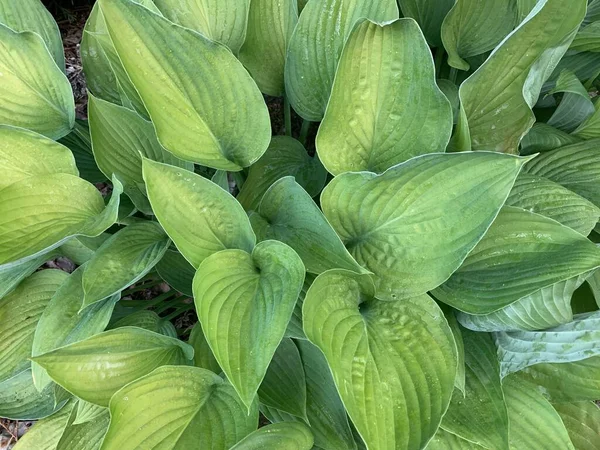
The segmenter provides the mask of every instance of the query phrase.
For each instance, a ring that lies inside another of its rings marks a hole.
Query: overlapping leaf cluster
[[[558,449],[592,450],[600,443],[600,411],[592,401],[600,399],[600,201],[600,102],[595,100],[600,69],[600,0],[308,0],[98,0],[86,25],[81,50],[89,91],[89,121],[76,120],[57,26],[38,0],[0,1],[0,417],[39,420],[15,450],[242,449],[337,450]],[[285,135],[272,136],[269,112],[264,96],[284,96]],[[171,289],[151,300],[132,300],[131,296],[164,280]],[[62,256],[76,264],[73,273],[38,267]],[[193,308],[199,321],[191,330],[172,320]],[[304,120],[297,140],[292,135],[292,109]],[[104,198],[93,182],[110,186]]]

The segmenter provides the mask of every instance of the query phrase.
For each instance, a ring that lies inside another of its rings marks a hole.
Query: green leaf
[[[534,294],[542,289],[589,272],[600,265],[600,249],[579,233],[549,218],[518,208],[508,206],[504,207],[484,237],[466,259],[463,264],[444,284],[433,292],[436,298],[462,311],[472,314],[487,314],[498,310],[524,297]]]
[[[175,338],[177,338],[177,331],[175,327],[171,322],[160,317],[156,312],[148,310],[140,310],[142,311],[137,311],[115,322],[110,328],[112,329],[129,326],[142,328],[150,331]]]
[[[0,266],[0,299],[15,289],[21,281],[28,277],[47,261],[59,255],[56,251],[51,251],[17,265],[11,266],[10,267],[4,266]]]
[[[542,331],[499,332],[494,334],[501,366],[502,377],[538,363],[554,363],[579,361],[594,356],[600,355],[600,311],[577,315],[572,322]]]
[[[594,450],[597,446],[598,435],[600,437],[600,409],[594,402],[588,401],[585,402],[553,404],[553,406],[561,418],[566,428],[575,449],[580,450]]]
[[[293,176],[297,182],[309,193],[311,197],[316,197],[321,191],[325,185],[327,174],[318,157],[310,157],[302,144],[293,138],[286,136],[274,136],[269,147],[261,159],[250,167],[248,176],[239,193],[237,199],[247,211],[257,209],[265,192],[278,180],[287,176]]]
[[[315,440],[315,446],[321,449],[328,450],[346,449],[351,450],[356,449],[345,409],[337,391],[327,362],[321,351],[315,346],[306,340],[296,341],[303,363],[306,380],[307,404],[307,417],[310,423],[310,428]],[[302,419],[263,405],[261,410],[271,422],[304,422]]]
[[[229,192],[229,184],[227,172],[222,170],[217,170],[213,176],[212,175],[211,181],[216,184],[227,192]]]
[[[556,448],[568,450],[575,450],[564,425],[559,415],[549,402],[540,394],[528,385],[519,380],[510,378],[504,381],[503,385],[510,423],[510,448],[515,450],[520,449],[546,449],[549,442]]]
[[[572,135],[576,138],[585,139],[592,139],[600,137],[600,103],[597,102],[595,106],[595,110],[592,115],[587,118],[577,129],[573,131]],[[574,142],[566,142],[562,145],[566,145]]]
[[[513,32],[509,34],[480,68],[461,85],[460,91],[461,104],[465,111],[469,126],[473,150],[491,150],[508,153],[517,153],[518,143],[535,121],[531,108],[536,101],[542,84],[565,52],[578,26],[585,14],[587,1],[583,0],[568,2],[561,0],[548,0],[543,2],[538,2],[531,14]]]
[[[87,402],[82,400],[78,400],[76,416],[73,422],[74,425],[81,424],[88,422],[102,415],[102,414],[108,410],[104,407]]]
[[[239,58],[250,73],[263,93],[272,96],[280,96],[284,94],[284,70],[286,51],[293,31],[298,21],[298,15],[297,0],[252,0],[250,3],[246,38],[240,51]],[[244,9],[240,8],[237,1],[235,6],[230,6],[231,10],[239,11]]]
[[[253,432],[231,448],[231,450],[261,450],[270,448],[284,450],[311,450],[313,447],[314,439],[312,434],[307,426],[300,423],[290,422],[282,422],[265,426]]]
[[[571,298],[574,292],[585,280],[589,274],[587,273],[549,286],[522,298],[511,304],[489,314],[473,315],[459,312],[458,317],[461,324],[467,328],[477,331],[504,331],[535,330],[546,329],[573,321],[573,312],[571,306]]]
[[[162,148],[157,139],[152,123],[146,121],[134,112],[126,108],[115,105],[89,94],[88,109],[92,144],[94,157],[100,169],[108,177],[117,176],[124,186],[124,192],[131,198],[137,209],[147,214],[153,213],[146,195],[142,173],[142,158],[146,157],[152,160],[184,168],[188,170],[193,170],[193,164],[178,159]]]
[[[530,174],[545,177],[575,192],[600,207],[600,154],[598,150],[600,139],[594,139],[566,146],[541,154],[525,166],[524,170]]]
[[[35,329],[44,310],[52,297],[64,280],[68,277],[68,273],[58,270],[43,270],[35,273],[20,283],[15,290],[0,300],[0,341],[2,345],[0,349],[0,381],[6,380],[29,368],[30,364],[28,359],[31,355]]]
[[[32,420],[44,418],[54,413],[57,408],[62,406],[65,402],[61,402],[56,406],[55,386],[49,386],[40,393],[35,387],[33,382],[31,369],[27,369],[11,378],[4,381],[0,382],[0,417],[16,420]]]
[[[65,64],[65,60],[62,40],[60,32],[56,22],[52,16],[40,0],[23,0],[19,2],[15,2],[11,0],[0,0],[0,23],[17,32],[29,31],[38,34],[43,40],[48,50],[60,69],[64,70]]]
[[[194,366],[209,370],[215,373],[220,374],[222,371],[210,348],[202,330],[201,323],[197,322],[192,329],[188,343],[194,347]]]
[[[457,372],[454,386],[461,392],[463,397],[465,396],[465,352],[463,338],[461,328],[457,320],[453,309],[442,303],[439,305],[442,310],[450,328],[453,334],[457,349]]]
[[[115,294],[138,281],[150,271],[163,256],[170,244],[170,240],[158,223],[146,221],[127,226],[113,235],[104,242],[87,264],[83,274],[82,285],[85,294],[81,308],[84,309],[92,304]]]
[[[247,24],[249,20],[250,0],[220,0],[216,2],[209,0],[151,0],[167,19],[182,26],[199,32],[211,40],[219,42],[230,48],[233,53],[237,54],[245,41]]]
[[[453,119],[453,123],[456,124],[458,120],[458,116],[460,112],[459,103],[460,105],[459,93],[458,91],[459,87],[453,82],[449,80],[445,79],[437,79],[436,82],[439,88],[443,93],[446,97],[450,103],[452,111]]]
[[[71,401],[61,409],[61,410],[49,417],[43,419],[38,422],[19,439],[17,443],[13,448],[17,450],[56,450],[59,442],[64,431],[67,426],[74,406],[76,402]]]
[[[285,243],[293,248],[302,259],[307,271],[317,274],[332,268],[342,268],[358,272],[364,271],[352,257],[344,247],[338,236],[327,221],[318,207],[303,188],[291,177],[284,177],[273,184],[264,195],[257,211],[250,214],[250,221],[260,241],[268,239],[274,239]]]
[[[482,447],[459,437],[451,433],[439,428],[434,436],[427,446],[425,450],[482,450]]]
[[[258,391],[258,395],[261,403],[271,408],[275,408],[281,411],[304,419],[308,421],[306,417],[306,384],[304,371],[301,358],[298,350],[291,338],[284,338],[280,343],[275,352],[262,382]]]
[[[600,218],[600,208],[572,191],[546,178],[522,172],[517,179],[505,205],[518,207],[553,219],[568,227],[572,228],[585,236],[589,235]]]
[[[0,235],[4,236],[0,244],[0,266],[12,267],[28,260],[33,259],[59,246],[73,236],[98,236],[116,221],[120,195],[122,188],[118,181],[113,180],[113,193],[111,199],[106,207],[99,191],[91,184],[75,176],[67,174],[51,174],[23,179],[0,190],[0,208],[3,212],[0,222]]]
[[[216,359],[246,406],[250,408],[276,349],[283,337],[303,283],[305,270],[301,260],[293,250],[281,242],[273,241],[263,241],[256,246],[251,254],[241,250],[224,250],[206,258],[198,268],[193,287],[197,313],[206,337]]]
[[[37,356],[69,344],[80,341],[103,331],[109,321],[115,304],[119,297],[110,297],[79,313],[84,296],[82,281],[85,266],[81,266],[67,278],[64,276],[64,281],[52,296],[41,315],[33,336],[31,356]],[[36,363],[32,363],[32,372],[34,383],[39,391],[46,387],[51,381],[45,370]]]
[[[594,106],[586,89],[573,72],[567,70],[563,70],[556,81],[556,87],[550,91],[551,94],[560,93],[564,93],[559,105],[548,120],[548,125],[555,127],[566,132],[572,132],[581,124],[593,115],[595,111]]]
[[[516,2],[509,0],[495,0],[482,3],[478,0],[457,0],[446,16],[441,27],[441,38],[448,55],[448,64],[463,71],[471,68],[465,58],[482,54],[494,48],[511,32],[518,22],[518,14]]]
[[[416,155],[445,151],[452,129],[452,112],[449,103],[435,82],[435,71],[429,48],[417,24],[412,19],[401,19],[381,26],[366,20],[358,23],[348,38],[340,58],[325,116],[319,128],[316,144],[319,157],[329,172],[335,175],[348,171],[368,170],[379,173]]]
[[[384,299],[406,298],[422,294],[443,283],[461,264],[469,253],[486,232],[505,200],[525,160],[489,152],[473,153],[433,154],[417,157],[396,166],[379,175],[369,172],[345,173],[334,178],[323,191],[321,198],[323,212],[356,261],[375,274],[375,281],[378,297]],[[443,214],[438,210],[443,205]]]
[[[58,251],[77,265],[82,265],[86,262],[89,261],[98,249],[111,235],[107,233],[103,233],[99,236],[90,238],[82,236],[76,237],[70,239],[60,246]]]
[[[60,138],[68,133],[74,124],[75,116],[74,101],[70,84],[62,70],[57,66],[40,35],[30,31],[19,33],[0,23],[0,40],[3,44],[0,48],[0,100],[0,123],[29,129],[54,139]],[[24,7],[18,4],[19,9]]]
[[[186,170],[144,159],[143,164],[143,174],[152,208],[162,226],[182,254],[196,269],[204,259],[220,250],[229,249],[239,249],[250,252],[254,246],[256,239],[246,213],[238,202],[228,193],[207,179]]]
[[[379,301],[374,295],[374,287],[368,275],[358,275],[344,270],[333,270],[321,274],[309,289],[303,307],[305,335],[325,354],[338,390],[350,417],[369,449],[397,448],[421,449],[435,433],[449,404],[456,374],[456,347],[452,333],[440,309],[431,298],[425,295],[394,302]]]
[[[448,410],[444,417],[441,425],[443,429],[488,449],[500,450],[509,448],[509,422],[501,384],[500,369],[493,340],[489,334],[477,333],[462,329],[462,335],[464,340],[466,380],[464,397],[460,391],[455,390]]]
[[[523,369],[515,375],[538,386],[538,390],[554,402],[564,402],[594,400],[600,398],[600,356],[595,356],[578,361],[566,363],[541,363]]]
[[[182,293],[189,296],[193,296],[192,286],[193,278],[195,274],[195,268],[177,251],[167,250],[162,258],[155,267],[160,277],[173,288]]]
[[[295,308],[286,330],[285,336],[296,339],[307,339],[304,333],[302,317],[302,308],[306,293],[316,277],[314,274],[307,273],[300,293],[296,302]]]
[[[198,448],[201,443],[208,443],[212,449],[228,449],[256,429],[258,418],[258,409],[255,402],[249,413],[231,385],[226,381],[208,370],[192,367],[181,367],[165,366],[157,369],[150,374],[126,386],[115,394],[110,402],[111,422],[102,446],[102,450],[132,450],[142,448],[149,450],[166,450]],[[137,430],[134,434],[130,430]]]
[[[570,46],[569,49],[576,52],[583,52],[587,51],[596,52],[600,52],[600,22],[596,21],[580,28]]]
[[[103,406],[107,406],[112,395],[123,386],[149,373],[159,366],[168,365],[187,364],[193,357],[193,348],[182,341],[139,328],[131,327],[124,327],[98,334],[82,341],[71,344],[31,359],[42,366],[53,380],[83,400]]]
[[[539,122],[535,124],[523,138],[521,142],[521,146],[520,155],[531,155],[539,152],[543,152],[582,141],[581,139],[550,126],[544,123]]]
[[[69,149],[39,134],[25,129],[8,126],[0,126],[0,168],[3,176],[0,182],[0,189],[20,180],[30,177],[40,175],[63,173],[78,176],[78,172],[73,155]]]
[[[410,17],[416,20],[422,30],[430,45],[437,47],[442,47],[441,33],[440,32],[444,19],[454,4],[454,0],[398,0],[399,5],[403,15],[406,17]]]
[[[93,420],[81,424],[69,423],[62,435],[55,450],[99,450],[106,432],[109,426],[110,418],[109,412],[105,410]],[[82,403],[79,400],[78,404]]]
[[[268,146],[271,130],[267,108],[260,92],[248,73],[228,49],[191,30],[178,26],[143,7],[127,0],[101,0],[100,4],[107,23],[110,36],[124,67],[140,95],[154,124],[159,142],[168,150],[179,158],[222,170],[237,171],[250,165],[260,158]],[[213,95],[218,91],[227,95]]]
[[[358,0],[323,0],[309,2],[303,10],[288,46],[285,68],[285,90],[291,104],[296,112],[306,120],[319,121],[323,118],[333,83],[337,65],[345,42],[357,21],[362,18],[367,18],[377,22],[387,22],[398,18],[398,9],[395,0],[384,0],[375,2]]]
[[[87,120],[76,119],[73,130],[58,141],[71,150],[74,156],[79,173],[82,178],[92,183],[106,182],[107,178],[99,169],[94,158],[91,145],[91,139]]]

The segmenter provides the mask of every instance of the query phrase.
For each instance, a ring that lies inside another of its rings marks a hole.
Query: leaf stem
[[[176,292],[172,290],[165,293],[161,294],[154,298],[149,300],[124,300],[121,304],[127,307],[141,307],[144,309],[155,306],[168,299],[176,293]]]
[[[292,136],[291,117],[291,109],[289,101],[287,97],[288,96],[284,96],[284,116],[285,132],[287,136]]]
[[[451,67],[450,69],[449,76],[449,80],[454,84],[456,84],[457,77],[458,73],[458,71],[455,67]]]
[[[181,297],[165,303],[158,308],[154,310],[157,314],[160,314],[170,309],[175,308],[182,304],[189,304],[184,301],[188,299],[188,297]]]
[[[299,136],[299,141],[306,147],[306,143],[309,130],[310,130],[311,122],[305,119],[304,119],[302,123],[302,124]]]
[[[445,52],[444,48],[442,47],[436,49],[434,60],[436,78],[440,78],[440,74],[444,56]]]
[[[169,321],[177,317],[183,313],[194,308],[195,307],[194,303],[190,303],[192,304],[186,304],[167,316],[163,317],[163,320]]]

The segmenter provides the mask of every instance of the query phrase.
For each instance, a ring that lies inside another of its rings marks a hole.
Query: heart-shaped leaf
[[[435,47],[442,47],[442,41],[440,31],[444,19],[454,4],[454,0],[397,0],[402,13],[405,17],[410,17],[417,21],[425,36],[429,44]]]
[[[525,159],[485,152],[475,153],[434,154],[417,157],[396,166],[379,175],[369,172],[345,173],[336,177],[324,190],[321,196],[323,212],[354,258],[375,275],[378,299],[406,298],[422,294],[443,283],[459,266],[488,229],[506,198]],[[444,205],[444,214],[438,211],[439,205]]]
[[[3,176],[0,182],[0,189],[20,180],[32,176],[61,173],[75,175],[79,175],[73,154],[68,148],[52,140],[34,132],[20,128],[8,126],[0,126],[0,168]]]
[[[305,269],[298,255],[289,247],[278,241],[263,241],[256,246],[251,254],[238,250],[224,250],[206,258],[198,268],[193,287],[197,312],[205,336],[218,362],[246,406],[250,407],[275,351],[283,337],[304,280]]]
[[[559,415],[563,422],[575,449],[580,450],[593,450],[597,445],[597,440],[600,435],[600,409],[594,402],[588,401],[587,402],[567,403],[561,403],[552,405]]]
[[[137,209],[147,214],[153,213],[146,195],[142,173],[142,157],[191,170],[194,164],[180,160],[162,148],[158,142],[153,126],[131,110],[105,101],[90,94],[88,106],[93,153],[98,166],[107,177],[115,175],[122,181],[125,193],[131,198]]]
[[[111,422],[102,446],[102,450],[133,450],[142,447],[148,450],[171,450],[189,448],[197,448],[202,443],[210,443],[210,448],[226,450],[256,429],[258,418],[258,409],[255,402],[249,412],[229,383],[208,370],[192,367],[179,367],[168,366],[162,367],[124,387],[113,396],[110,403]],[[138,432],[131,434],[132,428]]]
[[[323,118],[333,83],[339,58],[346,40],[356,22],[363,17],[378,22],[390,21],[398,18],[398,8],[395,0],[368,1],[356,0],[321,0],[308,3],[303,10],[288,46],[285,68],[285,91],[295,111],[306,120],[319,121]],[[314,45],[318,42],[324,45]]]
[[[84,293],[82,309],[117,293],[126,287],[133,284],[147,274],[162,257],[171,243],[161,226],[154,222],[145,221],[127,226],[113,235],[104,242],[87,264],[83,274],[82,284]]]
[[[34,258],[59,246],[71,237],[79,235],[88,236],[98,236],[116,221],[122,187],[117,180],[113,180],[113,191],[111,199],[106,207],[99,191],[91,184],[75,176],[67,174],[52,174],[23,179],[0,190],[0,208],[3,212],[0,222],[0,235],[4,236],[0,244],[0,266],[4,265],[10,267]]]
[[[302,259],[308,271],[312,273],[320,273],[328,269],[341,268],[359,272],[364,271],[347,251],[340,239],[317,206],[304,189],[291,177],[284,177],[273,184],[264,195],[256,213],[250,213],[250,222],[260,240],[275,239],[285,243],[294,249]]]
[[[162,226],[182,254],[196,269],[204,259],[218,251],[230,248],[252,251],[256,240],[247,216],[240,204],[227,192],[207,179],[186,170],[144,159],[143,164],[143,174],[152,208]]]
[[[441,29],[441,38],[448,55],[448,64],[462,70],[468,70],[470,66],[464,58],[480,55],[496,47],[513,29],[518,22],[517,1],[497,0],[489,1],[484,4],[476,0],[457,0],[452,8],[444,19]]]
[[[15,290],[0,300],[0,341],[2,345],[0,349],[0,382],[8,379],[31,367],[28,359],[31,355],[35,330],[42,313],[59,287],[68,277],[68,273],[58,270],[44,270],[35,273],[19,284]]]
[[[286,136],[274,136],[269,147],[261,159],[251,166],[249,173],[238,195],[237,199],[247,211],[257,209],[266,191],[278,180],[287,176],[292,176],[313,198],[320,193],[326,182],[327,172],[317,157],[310,157],[302,144],[293,138]]]
[[[366,170],[379,173],[416,155],[444,151],[450,138],[452,123],[452,111],[449,103],[435,82],[435,72],[429,48],[417,24],[411,19],[401,19],[381,26],[366,20],[357,24],[350,35],[341,55],[325,116],[319,128],[316,144],[320,159],[329,172],[335,175],[345,172]]]
[[[250,434],[237,444],[230,449],[233,450],[259,450],[273,448],[284,450],[311,450],[313,447],[314,439],[312,434],[307,426],[297,422],[282,422],[265,426]]]
[[[600,265],[600,249],[579,233],[546,217],[514,207],[504,207],[485,236],[468,256],[463,264],[450,278],[447,282],[433,292],[436,298],[462,311],[473,314],[484,314],[496,311],[524,297],[534,294],[542,289],[589,272]]]
[[[80,341],[103,331],[109,321],[115,304],[119,297],[111,297],[96,304],[80,313],[81,306],[84,296],[82,281],[85,266],[78,269],[65,279],[51,298],[41,315],[34,334],[31,355],[35,357],[69,344]],[[36,387],[40,391],[48,385],[51,381],[43,368],[36,363],[32,363],[32,373]]]
[[[501,372],[503,377],[511,373],[532,365],[540,363],[551,363],[579,361],[590,357],[600,355],[600,311],[591,313],[576,315],[573,322],[542,331],[502,332],[494,333],[498,352],[498,356],[501,362]]]
[[[135,327],[123,327],[98,334],[82,341],[71,344],[31,359],[44,368],[53,380],[82,399],[103,406],[107,406],[112,395],[123,386],[149,373],[159,366],[167,365],[188,364],[193,357],[193,348],[180,340]]]
[[[284,69],[287,46],[298,20],[298,13],[297,0],[251,0],[248,18],[248,26],[245,40],[239,55],[240,60],[248,70],[262,92],[267,95],[280,96],[284,94]],[[240,6],[236,6],[231,9],[238,10]]]
[[[535,121],[531,108],[537,99],[542,85],[568,48],[574,34],[585,14],[587,2],[583,0],[577,0],[566,3],[562,0],[549,0],[535,4],[535,8],[521,24],[505,38],[481,67],[460,86],[461,106],[466,114],[473,150],[493,150],[501,152],[516,153],[519,141]]]
[[[0,48],[0,99],[0,123],[29,129],[53,139],[57,139],[67,134],[73,126],[75,118],[75,105],[70,84],[64,73],[57,65],[40,35],[31,31],[17,32],[0,22],[0,40],[3,44]],[[19,3],[16,7],[21,9],[27,7]]]
[[[394,302],[380,301],[374,297],[374,287],[368,275],[358,275],[348,271],[332,270],[321,274],[309,289],[303,306],[304,326],[306,336],[322,350],[326,357],[338,390],[350,417],[368,448],[375,449],[393,448],[420,449],[431,439],[438,427],[450,401],[456,374],[456,344],[442,312],[432,299],[426,295]],[[419,411],[428,411],[426,416]]]
[[[147,109],[162,145],[177,157],[219,169],[238,171],[259,159],[266,149],[270,140],[270,126],[268,112],[259,90],[247,71],[228,49],[191,30],[181,27],[137,4],[127,0],[101,0],[100,4],[114,45],[126,71],[135,86]],[[217,91],[227,95],[213,95]],[[238,11],[237,7],[226,11]]]

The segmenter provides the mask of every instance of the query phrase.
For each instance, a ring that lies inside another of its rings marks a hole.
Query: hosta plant
[[[76,118],[57,25],[38,0],[0,0],[0,418],[37,421],[14,450],[185,450],[204,449],[359,450],[593,450],[600,441],[600,308],[600,100],[600,0],[567,0],[98,0],[85,26],[80,49],[89,92],[88,119]]]

